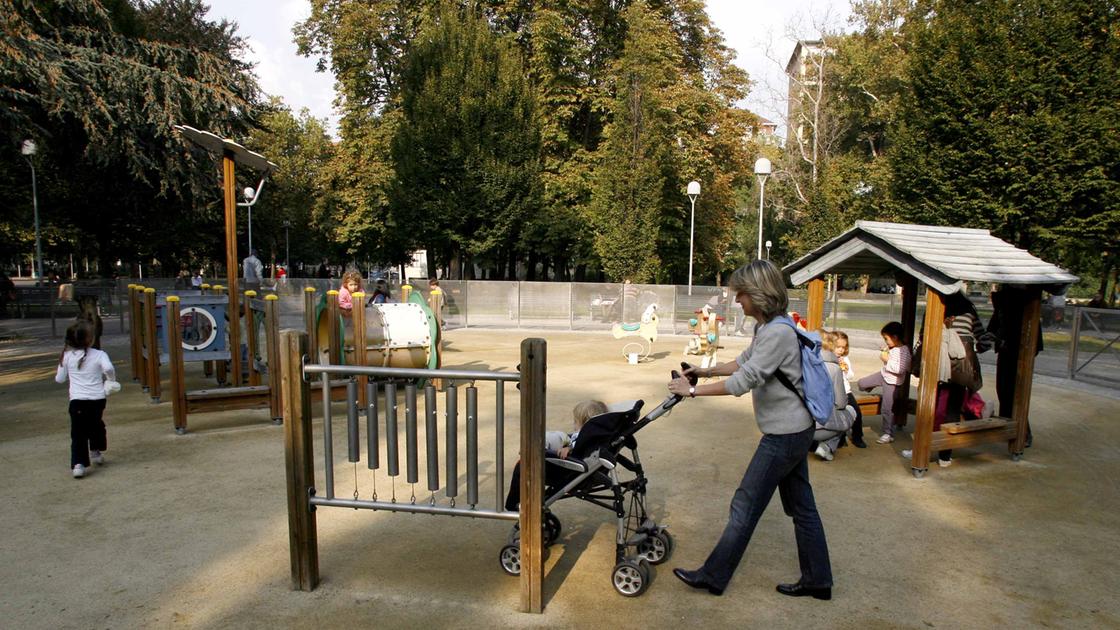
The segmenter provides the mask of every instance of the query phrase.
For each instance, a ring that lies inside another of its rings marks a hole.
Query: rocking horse
[[[684,351],[686,362],[690,355],[702,356],[700,367],[705,368],[713,367],[718,363],[716,355],[719,345],[719,323],[725,319],[719,315],[706,304],[702,309],[696,311],[697,316],[689,319],[689,331],[693,336],[689,341]]]
[[[631,324],[623,323],[616,323],[612,329],[613,338],[620,339],[630,337],[638,337],[640,341],[633,341],[625,344],[622,349],[623,356],[629,359],[630,355],[637,355],[638,360],[645,360],[651,351],[652,345],[657,339],[658,320],[656,304],[650,304],[643,313],[640,322]]]

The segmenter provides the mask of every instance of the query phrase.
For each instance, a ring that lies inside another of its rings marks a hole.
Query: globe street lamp
[[[21,146],[21,152],[26,158],[31,168],[33,196],[33,207],[36,253],[37,278],[40,283],[43,278],[42,255],[41,250],[40,229],[37,199],[37,188],[36,175],[33,161],[33,157],[37,152],[37,145],[32,139],[26,139]]]
[[[688,295],[692,296],[693,255],[694,249],[695,202],[700,193],[701,189],[700,182],[693,180],[687,186],[687,194],[691,202],[690,240],[689,274],[688,275]]]
[[[766,240],[765,244],[766,250],[766,259],[769,260],[770,258],[770,252],[772,245],[772,241],[770,240]]]
[[[760,158],[755,162],[754,171],[759,180],[760,186],[759,221],[757,258],[762,260],[763,232],[763,222],[764,192],[766,179],[771,173],[771,162],[766,158]]]

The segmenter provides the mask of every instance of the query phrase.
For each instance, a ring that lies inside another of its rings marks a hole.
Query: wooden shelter
[[[262,180],[278,169],[277,165],[269,161],[263,156],[247,149],[234,141],[185,125],[174,125],[175,129],[187,140],[214,155],[221,156],[225,226],[227,280],[229,303],[227,312],[231,314],[240,313],[239,300],[240,296],[239,281],[241,266],[237,250],[236,183],[235,164],[245,166],[261,173]],[[229,326],[229,340],[231,369],[233,385],[240,386],[242,381],[239,325]],[[236,317],[231,317],[231,321],[236,321]]]
[[[1034,361],[1039,333],[1042,290],[1061,293],[1079,278],[991,235],[987,230],[860,221],[852,228],[784,268],[792,285],[808,284],[808,328],[819,328],[823,322],[825,291],[824,276],[829,274],[894,276],[903,293],[901,319],[905,333],[904,343],[913,347],[919,281],[926,286],[926,311],[923,348],[940,349],[946,296],[963,290],[966,282],[997,283],[1003,287],[1018,287],[1026,293],[1025,306],[1021,312],[1002,312],[1003,317],[1022,317],[1020,349],[1016,373],[1013,417],[942,424],[940,431],[933,432],[940,352],[922,353],[911,470],[919,478],[927,471],[930,451],[1006,441],[1013,460],[1021,458],[1026,440]],[[904,397],[909,395],[909,376],[899,389]],[[889,408],[889,401],[884,401],[884,410]]]

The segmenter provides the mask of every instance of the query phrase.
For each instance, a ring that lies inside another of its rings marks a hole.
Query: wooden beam
[[[130,338],[130,360],[132,380],[136,382],[142,382],[142,375],[140,355],[140,345],[141,333],[139,324],[138,285],[134,284],[128,284],[128,323]]]
[[[266,351],[267,358],[270,410],[274,423],[282,422],[283,413],[282,409],[283,405],[281,391],[280,354],[279,320],[278,305],[279,297],[274,294],[270,294],[265,297],[266,308],[265,317]]]
[[[233,374],[233,386],[241,385],[240,327],[238,323],[239,307],[239,273],[240,269],[237,244],[235,156],[231,151],[226,150],[223,156],[223,194],[225,214],[226,262],[227,270],[228,310],[230,326],[228,333],[231,357],[230,363]]]
[[[940,294],[930,287],[927,294],[925,326],[923,336],[923,350],[915,427],[913,435],[912,468],[916,473],[927,469],[931,438],[936,410],[938,376],[942,335],[944,324],[944,303]]]
[[[353,330],[354,358],[354,364],[358,366],[367,366],[366,340],[365,293],[359,291],[353,294],[353,307],[351,311],[351,315]],[[357,379],[358,391],[358,402],[360,410],[366,410],[368,403],[366,388],[368,377],[360,375]]]
[[[168,296],[167,301],[168,351],[171,376],[170,382],[173,411],[173,427],[176,433],[181,434],[185,433],[187,429],[187,411],[185,385],[185,368],[182,349],[182,335],[180,319],[180,298],[176,296]]]
[[[1036,287],[1026,288],[1026,294],[1022,311],[1021,336],[1019,342],[1020,350],[1017,363],[1012,418],[1016,427],[1016,438],[1009,442],[1009,451],[1015,457],[1019,457],[1023,453],[1029,426],[1029,412],[1033,381],[1033,372],[1038,343],[1041,302],[1041,290]],[[1004,310],[1003,316],[1015,315]]]
[[[155,289],[149,287],[144,290],[147,358],[146,364],[150,402],[159,404],[161,395],[160,358],[160,350],[156,322],[156,302]]]
[[[315,295],[316,289],[313,287],[305,287],[304,292],[304,322],[309,344],[308,351],[313,362],[318,362],[318,353],[317,334],[315,316]]]
[[[246,331],[248,371],[248,384],[252,386],[256,386],[261,384],[260,374],[256,366],[256,358],[258,350],[258,340],[255,331],[254,313],[251,306],[252,301],[257,295],[256,291],[250,290],[245,292],[244,308],[243,308]]]
[[[930,452],[947,449],[967,448],[984,444],[1006,442],[1015,438],[1017,428],[1009,422],[1005,427],[964,433],[950,434],[943,431],[937,431],[932,434]]]
[[[823,323],[823,314],[825,294],[825,283],[823,279],[818,277],[808,282],[807,313],[807,325],[809,330],[815,330],[821,327]]]
[[[521,345],[521,438],[520,442],[521,462],[520,495],[521,611],[532,613],[543,613],[543,543],[542,530],[544,474],[544,435],[546,404],[546,356],[547,344],[543,338],[524,339]]]
[[[340,338],[339,323],[338,291],[330,289],[327,293],[327,308],[326,312],[328,331],[328,344],[329,342],[328,355],[330,364],[337,365],[341,365],[342,345],[342,339]]]
[[[216,369],[215,380],[220,385],[226,385],[229,383],[228,378],[228,368],[226,360],[218,360],[216,363]],[[215,285],[212,289],[215,295],[223,295],[223,285]],[[232,317],[227,314],[226,321],[228,327],[236,318]],[[232,357],[233,352],[227,346],[227,350]]]
[[[319,581],[316,516],[310,505],[310,494],[315,484],[309,383],[303,379],[303,362],[308,350],[308,335],[298,330],[286,330],[281,335],[281,384],[284,401],[284,434],[291,576],[292,590],[310,591],[315,589]]]

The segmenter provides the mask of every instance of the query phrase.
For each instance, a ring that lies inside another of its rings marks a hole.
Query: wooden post
[[[522,612],[539,613],[543,612],[543,543],[542,534],[544,471],[544,435],[546,404],[546,340],[538,338],[524,339],[521,345],[521,438],[520,443],[521,465],[520,494],[521,602]]]
[[[250,386],[259,386],[261,381],[259,372],[256,366],[256,358],[258,350],[258,340],[255,333],[254,316],[251,304],[252,301],[257,295],[256,291],[250,290],[245,292],[244,313],[244,320],[246,324],[246,331],[248,371],[248,380]]]
[[[265,315],[266,352],[267,357],[270,409],[272,419],[274,423],[278,424],[282,422],[283,416],[281,377],[278,296],[274,294],[265,295],[266,310]]]
[[[937,399],[937,391],[941,344],[944,325],[944,302],[940,294],[928,287],[925,323],[923,338],[923,351],[915,429],[913,435],[912,466],[915,476],[920,476],[927,470]]]
[[[173,410],[173,424],[176,434],[185,434],[187,429],[187,420],[185,382],[185,368],[182,349],[182,337],[180,309],[180,298],[176,296],[167,296],[167,315],[169,361],[171,376],[170,382]]]
[[[353,301],[353,307],[351,313],[353,328],[354,350],[354,364],[358,366],[367,366],[365,303],[365,292],[357,292],[352,295]],[[360,376],[357,380],[358,387],[359,409],[366,410],[368,402],[366,387],[368,377]]]
[[[204,376],[208,378],[214,375],[214,360],[207,360],[203,362],[203,370]],[[211,285],[207,283],[200,284],[201,295],[207,295],[211,290]]]
[[[139,313],[139,297],[142,287],[135,284],[128,284],[128,312],[130,343],[132,380],[136,382],[142,382],[143,375],[141,352],[142,328],[139,324],[140,320]]]
[[[156,315],[156,302],[155,289],[149,287],[144,290],[146,331],[148,353],[147,364],[147,372],[150,402],[154,404],[160,402],[161,392],[160,367],[160,344],[157,336]]]
[[[328,320],[328,354],[330,364],[337,365],[341,364],[342,342],[340,338],[338,320],[339,320],[338,291],[330,289],[327,293],[327,311],[326,316]]]
[[[230,382],[225,365],[225,361],[217,361],[217,375],[214,380],[220,385],[226,385]],[[226,314],[226,326],[232,326],[237,322],[237,317]],[[222,291],[226,288],[221,285],[214,285],[214,295],[222,295]],[[227,346],[226,350],[229,351],[232,357],[233,351]]]
[[[820,328],[823,323],[823,312],[825,293],[825,284],[823,278],[815,278],[808,283],[807,325],[809,330],[815,330]]]
[[[1040,325],[1041,291],[1038,287],[1027,287],[1022,315],[1020,349],[1017,365],[1012,417],[1016,430],[1016,438],[1009,442],[1009,450],[1014,459],[1018,459],[1024,451],[1029,425],[1029,408],[1033,382],[1033,372]],[[1004,311],[1004,316],[1010,314]]]
[[[315,484],[309,383],[303,377],[303,363],[308,347],[308,336],[302,331],[286,330],[281,333],[280,377],[284,403],[284,434],[291,574],[292,590],[310,591],[315,589],[319,581],[316,516],[308,501]]]
[[[899,274],[895,281],[902,287],[903,298],[900,316],[904,334],[903,343],[912,350],[914,346],[914,332],[916,324],[917,294],[918,280],[908,274]],[[909,410],[909,401],[911,377],[908,373],[903,376],[901,383],[896,389],[896,398],[900,408]],[[900,426],[905,426],[905,413],[904,419]],[[891,401],[884,401],[885,405]]]
[[[430,352],[436,353],[436,369],[442,367],[442,328],[444,324],[443,316],[444,300],[445,298],[441,289],[437,287],[432,289],[429,295],[428,300],[429,309],[431,310],[436,322],[436,332],[435,336],[431,341]],[[443,391],[443,379],[432,379],[433,385],[439,390]],[[573,309],[570,294],[569,297],[569,308],[570,320]],[[571,283],[569,283],[569,294],[571,291]]]
[[[1082,314],[1080,306],[1074,306],[1072,310],[1073,314],[1070,335],[1070,346],[1068,364],[1068,378],[1071,380],[1075,379],[1078,368],[1078,349],[1080,337],[1081,322]]]
[[[318,351],[317,334],[315,316],[315,296],[316,288],[308,286],[304,290],[304,316],[306,332],[308,336],[309,349],[309,355],[313,361],[318,362]]]
[[[227,149],[223,156],[223,192],[225,216],[226,262],[228,293],[229,297],[228,312],[230,320],[230,327],[228,334],[231,357],[230,366],[233,373],[233,386],[242,385],[241,367],[240,330],[238,316],[240,311],[238,286],[240,269],[237,246],[236,201],[236,184],[234,154]]]

